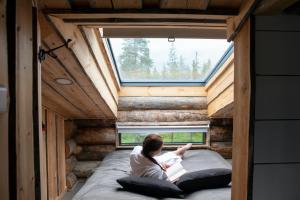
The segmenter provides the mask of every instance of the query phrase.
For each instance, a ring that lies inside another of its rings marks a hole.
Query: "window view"
[[[214,39],[175,39],[175,41],[170,41],[166,38],[111,38],[109,41],[113,56],[115,60],[115,64],[119,74],[121,82],[186,82],[205,82],[210,73],[211,73],[222,56],[231,45],[226,40]]]
[[[163,138],[164,143],[167,144],[181,144],[188,143],[201,144],[205,144],[205,133],[201,132],[173,132],[171,133],[159,133]],[[142,144],[143,141],[147,133],[121,133],[119,134],[120,138],[120,143],[121,145],[125,145]]]

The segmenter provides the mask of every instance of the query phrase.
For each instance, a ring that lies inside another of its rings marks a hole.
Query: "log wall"
[[[233,120],[231,119],[225,118],[223,119],[211,119],[210,122],[210,127],[209,131],[210,137],[210,142],[211,150],[213,150],[221,154],[224,158],[231,159],[232,157],[232,144],[233,124]]]

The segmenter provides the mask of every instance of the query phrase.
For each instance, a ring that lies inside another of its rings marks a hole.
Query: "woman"
[[[161,137],[157,134],[150,134],[145,137],[143,142],[143,146],[136,146],[133,150],[130,155],[131,175],[145,177],[152,177],[165,180],[168,178],[165,173],[166,169],[169,167],[179,159],[181,159],[186,150],[188,150],[192,145],[191,143],[179,148],[175,151],[169,152],[162,155],[158,156],[161,152],[162,147],[163,145],[163,141]]]

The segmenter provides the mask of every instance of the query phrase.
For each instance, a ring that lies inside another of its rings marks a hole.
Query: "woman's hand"
[[[164,170],[168,170],[166,169],[170,167],[171,166],[165,163],[162,163],[162,167]]]

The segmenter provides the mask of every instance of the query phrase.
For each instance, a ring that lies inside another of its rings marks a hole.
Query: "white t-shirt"
[[[162,169],[156,164],[151,161],[147,158],[141,153],[142,149],[142,146],[136,146],[131,153],[130,156],[131,175],[143,177],[151,177],[166,180],[168,178]]]

